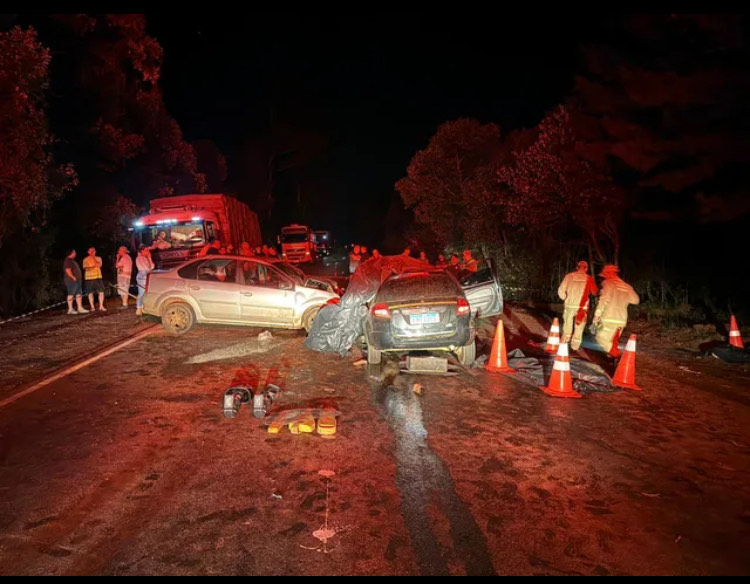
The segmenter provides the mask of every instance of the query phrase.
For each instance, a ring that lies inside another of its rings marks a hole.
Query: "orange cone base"
[[[632,384],[620,383],[614,382],[614,385],[617,387],[628,389],[635,391],[642,391],[642,387],[638,386],[639,385]]]
[[[484,369],[490,372],[499,373],[515,373],[514,369],[510,367],[495,367],[489,364],[485,365]]]
[[[548,395],[552,397],[571,398],[582,398],[581,394],[573,390],[565,391],[554,390],[547,386],[540,386],[539,389]]]

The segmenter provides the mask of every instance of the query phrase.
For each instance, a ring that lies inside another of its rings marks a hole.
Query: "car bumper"
[[[395,336],[389,323],[377,324],[366,323],[366,339],[368,344],[377,350],[386,351],[433,350],[441,350],[452,349],[465,346],[471,343],[475,336],[475,330],[472,322],[462,321],[458,322],[455,330],[446,332],[442,335],[432,335],[428,337],[416,336]]]

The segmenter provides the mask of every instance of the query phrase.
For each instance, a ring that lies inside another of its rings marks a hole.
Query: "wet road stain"
[[[405,390],[393,391],[384,384],[373,385],[373,400],[394,434],[397,468],[396,483],[402,497],[402,514],[410,534],[417,564],[421,575],[430,576],[451,575],[450,569],[430,518],[430,512],[436,509],[448,519],[450,537],[457,556],[463,563],[466,574],[471,576],[496,575],[485,538],[466,504],[456,494],[452,478],[446,465],[430,448],[426,440],[427,434],[423,424],[421,404],[418,397],[411,391]],[[390,541],[385,555],[395,555],[398,543]]]

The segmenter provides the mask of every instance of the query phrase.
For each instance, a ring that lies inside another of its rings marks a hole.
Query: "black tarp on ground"
[[[337,305],[328,305],[321,309],[304,344],[308,349],[325,353],[337,353],[344,357],[363,331],[363,326],[367,311],[366,305],[376,294],[382,282],[390,276],[412,269],[424,269],[432,267],[424,262],[410,257],[402,256],[384,256],[370,259],[361,264],[352,276],[346,291]]]
[[[711,347],[709,353],[710,355],[728,363],[750,363],[750,351],[732,346],[728,344]]]
[[[517,372],[513,375],[521,381],[537,387],[546,385],[551,375],[554,362],[554,355],[537,358],[533,357],[526,357],[520,349],[516,349],[508,353],[508,365]],[[575,390],[583,393],[588,392],[615,392],[611,379],[601,367],[584,359],[570,358],[570,365],[572,381]]]

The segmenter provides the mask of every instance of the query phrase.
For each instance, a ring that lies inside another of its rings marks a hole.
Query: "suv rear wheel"
[[[460,363],[465,366],[469,366],[475,361],[476,357],[476,344],[473,339],[470,344],[460,348],[456,349],[456,355]]]
[[[377,365],[381,363],[382,357],[382,351],[376,349],[372,347],[369,343],[367,346],[367,360],[369,364],[373,365]]]

